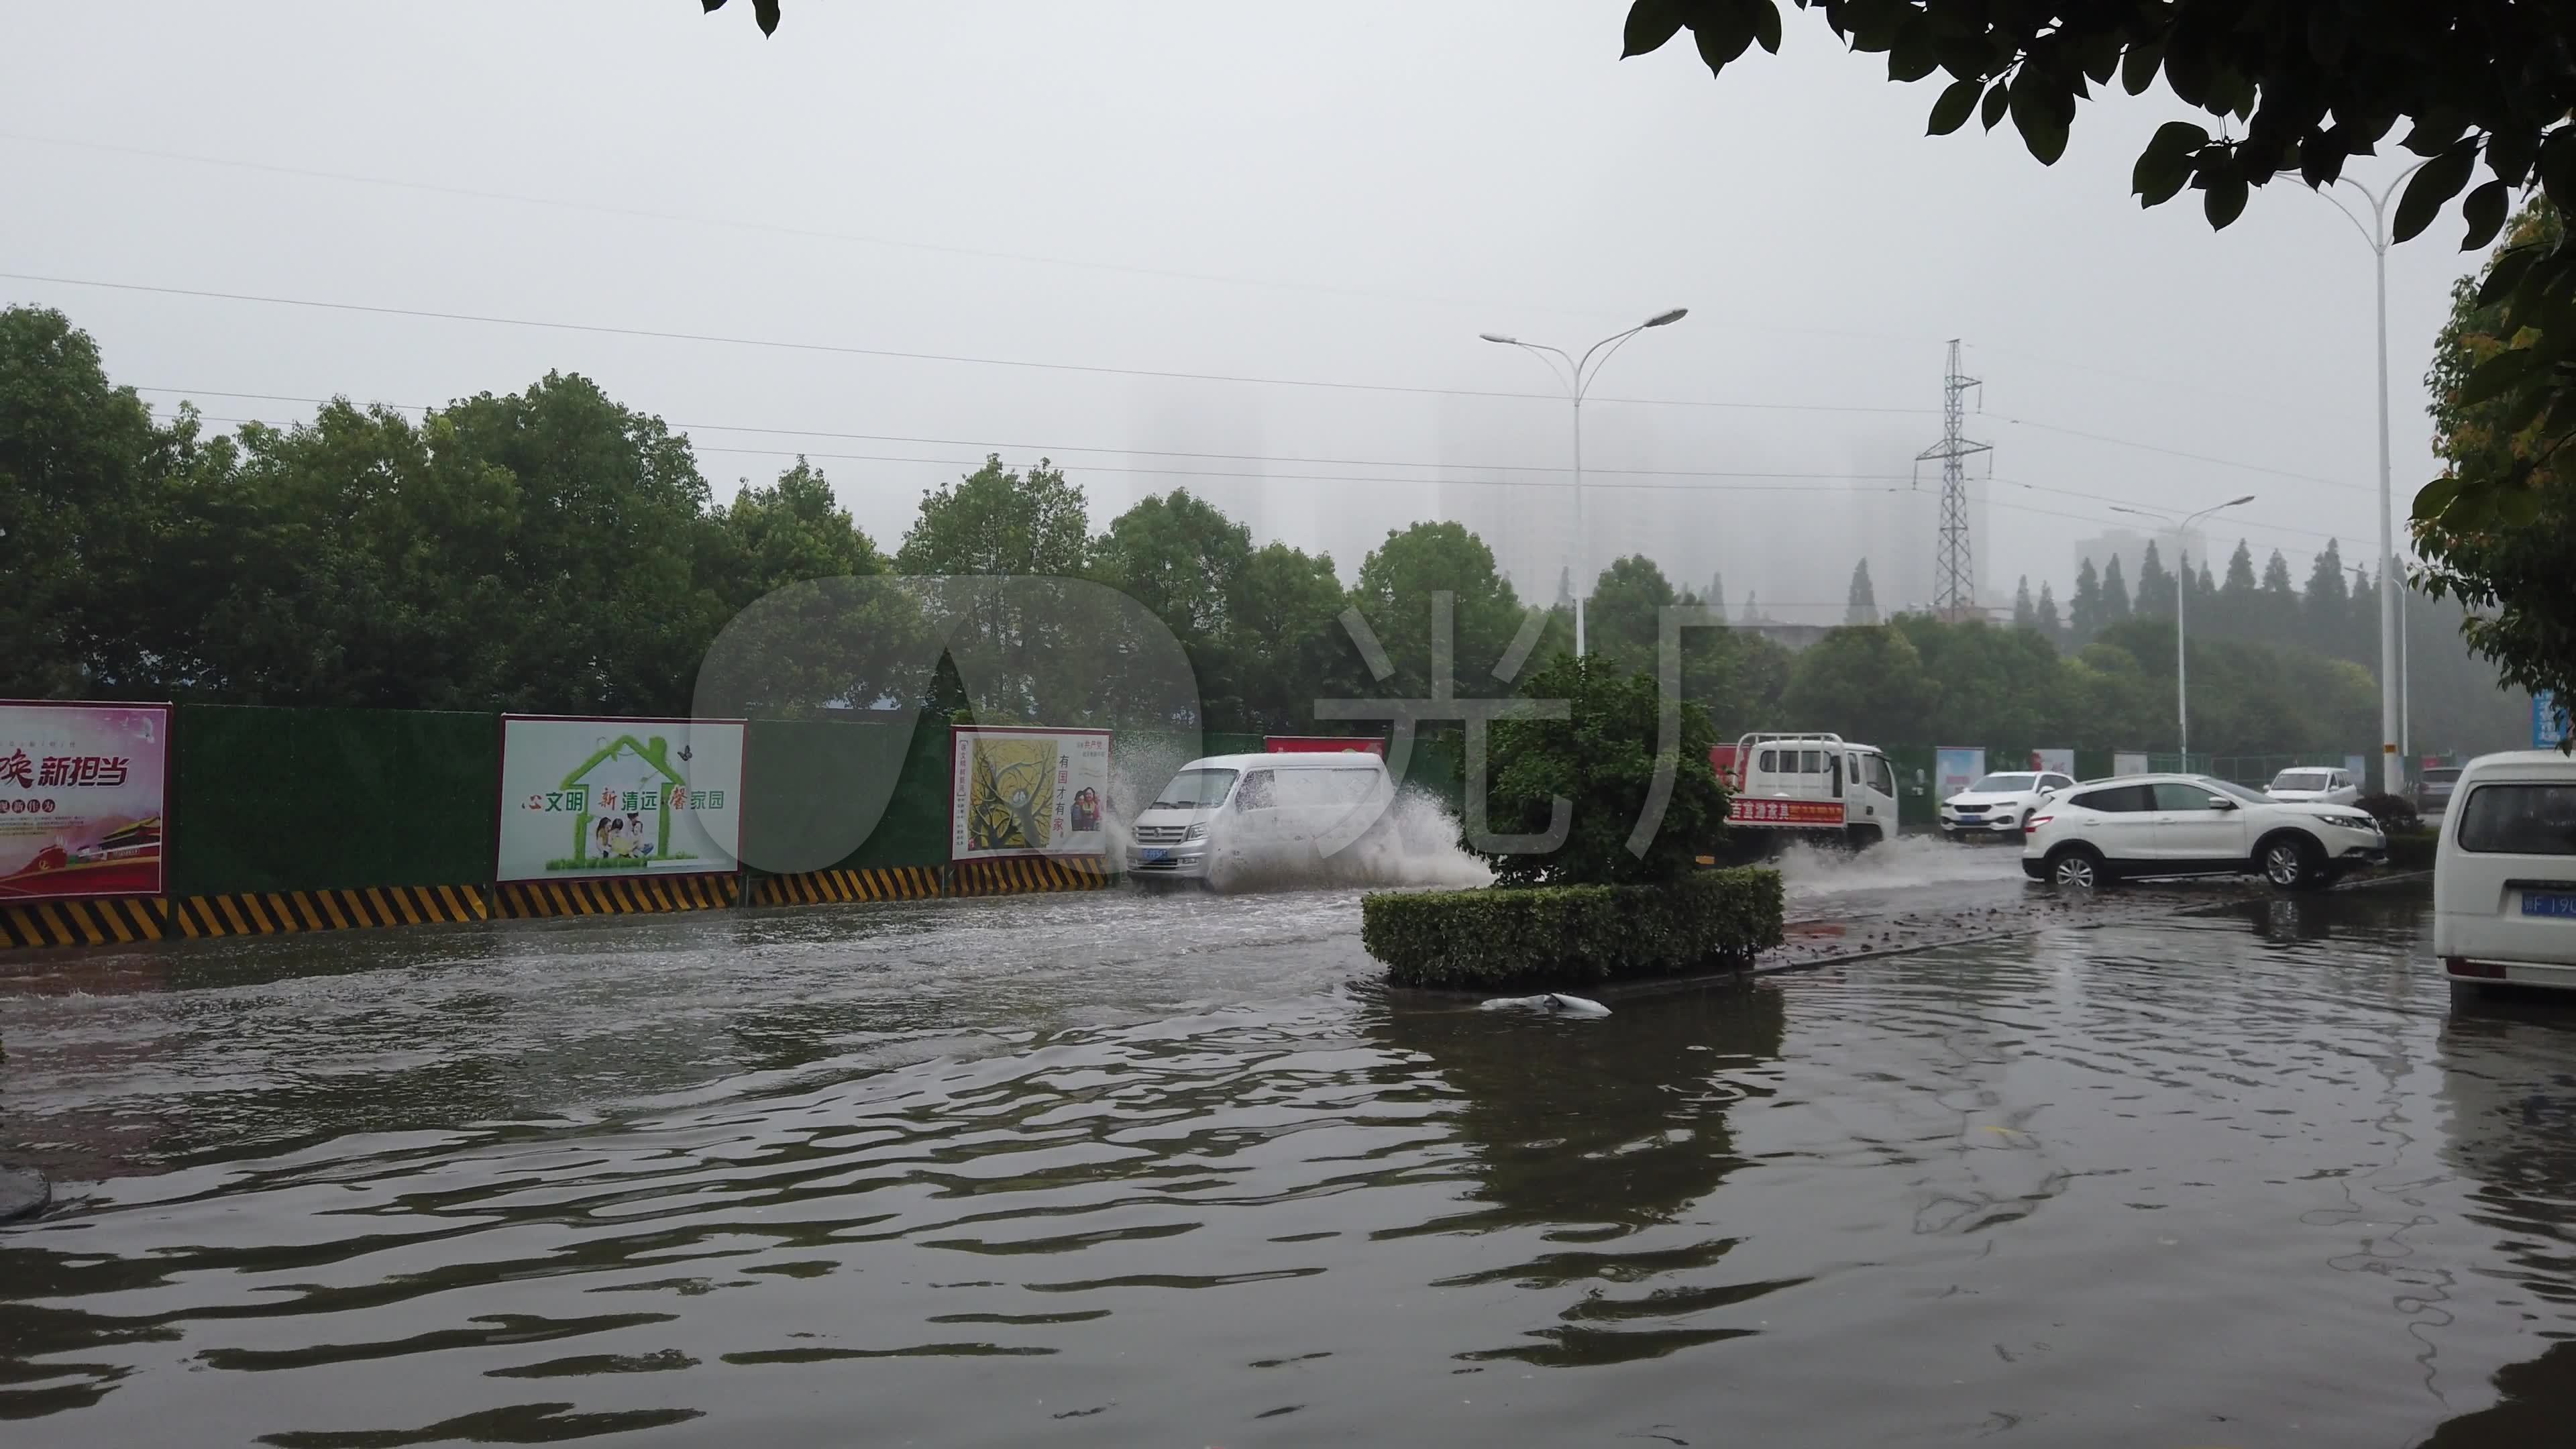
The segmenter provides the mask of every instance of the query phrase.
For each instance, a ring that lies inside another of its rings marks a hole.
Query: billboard
[[[2037,772],[2053,772],[2073,778],[2075,774],[2075,751],[2071,749],[2035,749],[2029,752],[2028,769]]]
[[[964,861],[1043,855],[1104,855],[1108,852],[1109,730],[952,726],[951,860]]]
[[[1985,750],[1981,748],[1944,747],[1936,750],[1936,767],[1937,799],[1946,799],[1965,790],[1977,779],[1985,774]]]
[[[2120,776],[2148,773],[2150,760],[2144,752],[2114,752],[2113,775]]]
[[[1381,737],[1343,736],[1291,736],[1271,735],[1264,738],[1264,753],[1311,753],[1367,752],[1384,758],[1387,742]]]
[[[2570,734],[2569,711],[2558,704],[2553,690],[2534,691],[2532,698],[2532,749],[2562,749]]]
[[[501,787],[494,879],[508,881],[733,872],[738,865],[746,727],[744,721],[506,715],[502,719]]]
[[[165,819],[171,711],[167,704],[146,704],[0,701],[0,904],[81,897],[160,895],[165,883]]]

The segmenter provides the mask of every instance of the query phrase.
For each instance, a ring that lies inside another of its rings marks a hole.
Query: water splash
[[[2007,846],[1956,844],[1924,836],[1899,836],[1858,852],[1801,843],[1793,844],[1771,864],[1781,872],[1787,893],[1794,898],[2019,878],[2020,852]]]

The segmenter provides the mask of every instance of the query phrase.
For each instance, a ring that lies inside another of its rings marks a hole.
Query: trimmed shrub
[[[1701,872],[1682,880],[1658,885],[1584,885],[1371,894],[1363,899],[1363,946],[1389,967],[1389,984],[1413,987],[1540,987],[1745,968],[1758,952],[1783,940],[1783,891],[1778,871],[1748,868]]]
[[[2356,802],[2356,807],[2372,816],[2385,831],[2410,830],[2417,825],[2419,817],[2416,805],[2404,797],[2387,793],[2363,794]]]

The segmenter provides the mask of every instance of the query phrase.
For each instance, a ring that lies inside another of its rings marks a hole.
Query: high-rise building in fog
[[[1544,604],[1553,599],[1561,570],[1573,563],[1573,505],[1568,481],[1571,453],[1565,405],[1535,400],[1444,396],[1439,403],[1437,516],[1468,528],[1493,552],[1497,567],[1525,602]]]

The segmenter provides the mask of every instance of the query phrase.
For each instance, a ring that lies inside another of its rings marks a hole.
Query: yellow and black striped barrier
[[[151,899],[53,901],[0,907],[0,947],[27,947],[101,945],[160,940],[163,936],[162,903]]]
[[[736,904],[736,888],[734,876],[702,874],[640,878],[598,877],[556,881],[502,882],[496,889],[499,916],[506,918],[537,918],[688,911],[723,908]]]
[[[481,890],[473,886],[392,886],[367,888],[208,895],[184,898],[172,904],[169,936],[188,938],[290,933],[484,920],[487,912]]]
[[[863,902],[930,898],[943,894],[941,875],[936,867],[899,867],[895,868],[837,869],[759,878],[751,897],[758,906]]]
[[[1107,886],[1113,880],[1104,862],[1097,858],[1034,858],[963,862],[952,867],[957,895],[987,895],[1095,889]]]

